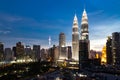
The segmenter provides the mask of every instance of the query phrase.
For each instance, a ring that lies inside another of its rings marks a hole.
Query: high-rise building
[[[31,48],[29,45],[26,45],[25,52],[26,55],[28,56],[32,53]]]
[[[33,45],[33,53],[35,56],[35,60],[39,61],[40,59],[40,45]]]
[[[16,60],[17,53],[16,52],[16,47],[14,45],[12,48],[13,58],[14,56],[13,60]]]
[[[81,31],[80,35],[79,46],[79,67],[83,68],[87,66],[88,66],[88,61],[90,49],[90,45],[89,36],[88,25],[88,21],[87,14],[85,10],[85,8],[82,15],[81,25],[81,29],[80,33]]]
[[[1,62],[4,58],[3,53],[4,55],[4,45],[1,41],[0,43],[0,60]]]
[[[65,47],[66,46],[66,42],[65,39],[66,41],[65,35],[62,31],[59,35],[59,46],[61,47]]]
[[[54,54],[55,56],[54,55],[55,60],[54,58],[55,62],[59,59],[59,46],[55,46],[54,52],[56,53]]]
[[[7,61],[9,61],[13,60],[13,56],[11,48],[5,48],[5,53],[4,54],[6,62]]]
[[[16,43],[16,58],[19,59],[23,59],[25,55],[24,46],[21,42],[17,42],[19,43]]]
[[[54,56],[55,52],[54,53],[55,46],[53,44],[53,47],[49,48],[49,50],[48,51],[51,63],[54,63],[54,59],[55,55]]]
[[[72,59],[77,60],[78,62],[78,58],[79,48],[79,37],[78,24],[77,16],[75,15],[74,17],[72,31]]]
[[[59,35],[59,50],[60,54],[59,55],[59,59],[66,59],[66,40],[65,42],[66,38],[65,40],[65,34],[61,32]]]
[[[40,52],[41,52],[41,61],[47,61],[47,59],[49,56],[48,57],[48,53],[47,49],[42,48]]]
[[[86,68],[84,67],[88,66],[88,61],[89,53],[89,49],[88,51],[89,47],[88,49],[89,43],[85,40],[80,40],[79,43],[79,64],[80,66],[78,67],[82,68]]]
[[[67,46],[67,55],[69,60],[73,59],[72,58],[72,51],[71,53],[72,49],[71,51],[71,46]]]
[[[32,51],[31,47],[28,45],[26,45],[25,50],[25,59],[28,60],[32,59],[33,58]]]
[[[59,47],[54,45],[52,46],[54,47],[49,48],[50,57],[51,61],[53,64],[54,65],[56,65],[57,61],[58,59],[59,61]]]
[[[107,64],[112,64],[112,60],[113,62],[112,57],[112,40],[110,36],[109,36],[106,43],[106,54],[107,60]]]
[[[113,65],[120,65],[120,33],[119,32],[116,32],[112,33],[112,55],[113,57],[112,56],[113,61]]]
[[[45,49],[43,47],[40,52],[41,52],[41,61],[45,61],[46,60],[45,55]]]

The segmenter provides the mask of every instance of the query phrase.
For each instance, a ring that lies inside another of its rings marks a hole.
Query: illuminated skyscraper
[[[82,15],[81,26],[80,36],[79,47],[79,65],[81,66],[78,66],[83,68],[87,66],[88,66],[88,61],[90,49],[90,46],[89,43],[90,45],[89,41],[89,37],[88,24],[88,19],[87,14],[85,10],[85,8]]]
[[[54,59],[56,62],[59,58],[59,46],[56,46],[54,50],[55,55],[54,53],[55,57],[54,55]]]
[[[59,55],[59,59],[66,59],[66,47],[65,34],[64,33],[60,33],[59,36],[59,50],[60,54]]]
[[[79,48],[79,37],[78,24],[77,16],[75,14],[73,22],[72,35],[72,59],[77,60],[78,62],[78,58]]]
[[[59,35],[59,46],[61,47],[65,47],[66,46],[65,35],[65,34],[61,32]]]

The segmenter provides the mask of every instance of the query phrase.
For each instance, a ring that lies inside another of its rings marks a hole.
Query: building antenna
[[[76,8],[75,10],[75,16],[76,14]]]
[[[84,11],[86,7],[86,0],[84,0]]]

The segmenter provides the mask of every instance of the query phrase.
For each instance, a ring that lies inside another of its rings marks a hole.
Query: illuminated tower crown
[[[85,8],[82,15],[81,26],[81,40],[89,40],[89,36],[88,25],[88,19],[87,14]]]
[[[88,19],[87,14],[85,9],[84,9],[82,17],[82,21],[81,24],[88,24]]]

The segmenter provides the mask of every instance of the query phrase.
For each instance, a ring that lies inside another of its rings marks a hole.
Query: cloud
[[[111,20],[108,22],[102,22],[101,24],[97,24],[93,25],[96,27],[91,27],[91,32],[90,30],[91,36],[91,40],[93,38],[97,38],[98,39],[99,38],[106,37],[110,35],[111,35],[112,32],[115,32],[120,31],[120,26],[119,28],[120,22],[119,20],[115,21],[117,20]]]
[[[91,45],[91,49],[98,50],[100,50],[100,52],[105,44],[106,44],[107,36],[112,36],[112,33],[115,32],[120,32],[120,26],[119,28],[120,22],[120,20],[119,19],[115,19],[110,17],[111,18],[109,18],[106,20],[100,22],[100,24],[95,24],[91,24],[91,26],[93,25],[95,27],[91,27],[90,26],[90,33]]]
[[[91,51],[92,49],[98,51],[102,51],[103,46],[106,44],[106,38],[102,38],[104,39],[98,39],[90,40],[90,47]]]
[[[1,40],[3,43],[4,41],[5,47],[11,47],[16,45],[16,43],[20,41],[21,42],[25,45],[35,45],[33,44],[38,45],[45,44],[47,42],[45,40],[37,39],[24,38],[20,38],[8,37],[9,38],[3,37]]]
[[[58,19],[54,20],[46,19],[38,20],[34,18],[26,17],[17,15],[13,15],[5,13],[0,13],[0,27],[6,28],[7,27],[12,28],[10,27],[14,28],[12,27],[19,27],[17,28],[25,26],[27,27],[34,28],[32,27],[36,28],[34,27],[44,29],[51,29],[49,28],[54,29],[61,29],[61,27],[65,27],[62,25],[66,25],[66,21],[62,19]]]
[[[64,20],[58,19],[54,21],[55,20],[45,20],[37,21],[36,19],[32,18],[28,18],[20,16],[16,16],[7,14],[2,15],[0,14],[1,18],[0,16],[0,34],[6,34],[11,33],[11,29],[15,29],[13,28],[16,27],[19,29],[19,27],[24,26],[30,27],[28,28],[35,30],[32,32],[35,33],[34,31],[38,31],[42,29],[42,30],[46,30],[42,34],[49,36],[49,35],[53,37],[52,40],[52,45],[54,44],[58,45],[58,41],[59,42],[57,38],[58,38],[60,32],[62,31],[66,33],[66,45],[70,45],[70,47],[72,43],[71,42],[72,32],[71,34],[72,28],[72,19],[70,23]],[[116,15],[109,17],[104,18],[106,19],[101,19],[96,21],[92,21],[98,19],[96,16],[93,20],[92,18],[89,24],[89,32],[90,38],[90,48],[96,50],[101,51],[103,46],[105,45],[107,36],[111,36],[112,32],[119,32],[120,30],[120,26],[119,28],[120,22]],[[27,44],[29,45],[38,44],[42,46],[43,47],[47,48],[49,46],[48,43],[48,38],[45,37],[44,39],[36,38],[38,39],[33,39],[33,37],[27,38],[24,36],[23,36],[24,34],[21,36],[24,38],[14,38],[13,36],[10,38],[7,37],[5,38],[0,39],[3,42],[5,42],[5,45],[8,46],[12,46],[16,44],[16,42],[20,41],[24,42],[25,46]],[[90,16],[90,18],[97,15],[100,17],[101,15],[99,14],[103,14],[104,10],[100,10],[95,12],[89,13],[88,12],[88,16]],[[47,32],[47,31],[51,33],[44,34]],[[38,36],[43,36],[39,34],[38,34]],[[10,28],[8,29],[3,29],[5,28]],[[36,36],[37,32],[36,34],[32,34]],[[103,15],[101,16],[105,17]],[[26,35],[27,33],[27,32],[25,33]],[[96,22],[99,21],[101,22]],[[32,33],[31,31],[30,33]],[[2,27],[4,28],[1,28]]]
[[[15,22],[23,20],[21,17],[17,16],[13,15],[15,16],[9,14],[1,13],[0,14],[0,20],[8,22]]]
[[[88,16],[93,16],[102,14],[104,11],[105,10],[99,10],[97,11],[88,13]]]
[[[0,30],[0,34],[8,34],[12,32],[10,31],[4,31]]]
[[[47,19],[49,20],[44,20],[44,19],[39,21],[33,18],[32,18],[21,16],[12,15],[8,14],[0,13],[0,36],[2,36],[2,40],[1,38],[0,41],[4,42],[5,43],[5,47],[11,47],[17,43],[15,42],[21,41],[25,43],[26,44],[32,45],[35,44],[39,44],[43,47],[44,45],[44,47],[48,47],[48,39],[45,38],[50,35],[51,37],[52,35],[52,46],[53,44],[58,45],[58,37],[60,32],[63,31],[63,32],[67,30],[65,29],[68,29],[68,23],[66,23],[66,21],[62,19],[51,20]],[[70,29],[72,30],[72,24]],[[7,34],[11,33],[12,34],[8,35]],[[28,31],[25,30],[30,30]],[[23,37],[21,38],[18,37]]]

